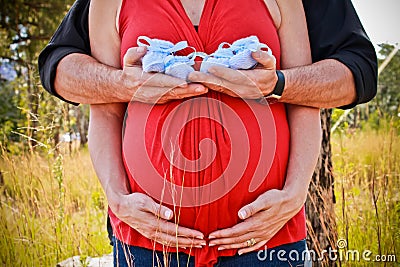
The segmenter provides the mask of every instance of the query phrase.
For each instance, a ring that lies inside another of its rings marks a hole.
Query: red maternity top
[[[276,103],[269,106],[253,100],[246,101],[210,90],[205,95],[188,99],[174,101],[160,105],[155,105],[133,102],[128,106],[123,137],[123,156],[132,192],[146,193],[158,202],[174,210],[174,217],[171,221],[183,226],[199,230],[207,237],[212,231],[229,227],[239,223],[238,210],[245,205],[253,201],[266,190],[283,188],[288,160],[290,136],[284,103]],[[121,60],[129,47],[136,46],[137,37],[143,35],[153,38],[168,40],[174,43],[185,40],[198,51],[210,54],[215,51],[221,42],[233,42],[238,39],[254,35],[271,48],[277,60],[277,69],[280,65],[280,45],[278,35],[269,12],[263,0],[206,0],[197,33],[179,0],[123,0],[119,22],[121,42]],[[162,251],[176,251],[173,244],[167,248],[144,237],[114,216],[110,210],[114,232],[117,238],[126,244]],[[268,248],[287,243],[296,242],[306,237],[305,213],[304,208],[267,243]],[[238,250],[229,250],[217,251],[217,247],[205,247],[201,249],[196,248],[178,249],[195,256],[196,266],[213,266],[219,256],[233,256]],[[188,54],[193,50],[187,49],[181,54]]]

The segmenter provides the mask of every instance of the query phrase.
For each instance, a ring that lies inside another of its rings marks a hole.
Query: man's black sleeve
[[[377,60],[375,50],[364,29],[350,0],[304,0],[303,2],[306,15],[309,34],[313,62],[319,61],[325,59],[335,59],[343,63],[352,71],[356,87],[357,97],[356,101],[350,105],[339,108],[346,109],[351,108],[358,104],[368,102],[376,95],[377,87]]]
[[[89,37],[88,32],[88,15],[90,0],[77,0],[73,5],[63,20],[48,44],[40,54],[38,61],[40,77],[43,86],[48,92],[69,103],[76,104],[64,99],[55,91],[54,82],[56,74],[57,66],[61,59],[72,53],[80,53],[89,55],[91,54]]]

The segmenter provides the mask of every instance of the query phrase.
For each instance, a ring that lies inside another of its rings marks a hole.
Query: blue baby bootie
[[[188,43],[185,41],[178,42],[177,44],[172,44],[174,43],[168,41],[156,39],[152,39],[148,37],[144,36],[139,36],[137,40],[138,46],[143,46],[147,47],[147,52],[142,59],[142,67],[145,72],[158,72],[165,73],[165,63],[166,57],[173,54],[173,53],[188,47]],[[142,41],[145,41],[149,44],[146,44]]]
[[[194,71],[193,64],[194,66],[194,57],[188,56],[182,56],[168,55],[165,59],[165,74],[185,80],[187,80],[189,74]]]
[[[266,48],[268,53],[272,55],[270,48],[265,44],[259,42],[259,39],[255,36],[248,36],[250,37],[243,38],[233,42],[230,48],[232,50],[233,56],[229,60],[229,64],[230,68],[235,69],[252,69],[257,65],[257,61],[253,58],[251,54],[263,48]]]
[[[229,69],[230,65],[229,62],[231,57],[234,55],[230,47],[226,48],[223,46],[227,45],[230,46],[230,44],[225,42],[220,44],[217,50],[212,54],[204,58],[200,67],[200,72],[202,72],[207,73],[209,68],[213,66],[219,66],[228,67]]]
[[[270,48],[265,44],[259,42],[259,39],[255,36],[250,36],[245,38],[240,39],[231,44],[224,42],[220,44],[217,50],[212,54],[204,59],[201,66],[200,71],[203,72],[207,72],[210,67],[215,66],[222,66],[231,68],[236,70],[239,69],[249,69],[253,68],[257,65],[257,61],[252,57],[252,53],[261,49],[266,48],[268,53],[272,55]],[[227,45],[229,47],[224,47]]]

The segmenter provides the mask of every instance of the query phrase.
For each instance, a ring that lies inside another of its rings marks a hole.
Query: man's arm
[[[132,96],[133,92],[132,85],[127,89],[127,84],[122,81],[123,74],[122,70],[117,69],[99,62],[91,56],[91,51],[88,30],[88,16],[90,0],[77,0],[71,8],[53,36],[49,43],[40,54],[38,62],[41,81],[44,88],[53,95],[63,100],[72,104],[83,103],[94,104],[120,102],[128,102]]]
[[[345,108],[350,108],[357,104],[366,102],[373,98],[376,93],[377,83],[377,61],[375,51],[362,26],[352,5],[349,0],[326,1],[304,0],[303,2],[307,18],[312,53],[314,64],[302,67],[284,71],[287,80],[284,93],[281,100],[288,103],[327,108],[341,106]],[[121,86],[121,73],[117,70],[102,64],[86,55],[72,53],[90,53],[87,29],[87,13],[89,4],[89,0],[78,0],[73,6],[83,5],[81,8],[72,8],[56,33],[49,45],[41,54],[39,60],[39,67],[43,85],[52,94],[70,101],[95,104],[100,103],[129,101],[131,94],[128,88]],[[267,85],[271,92],[277,75],[272,71],[265,72],[266,80],[270,81]],[[75,33],[79,40],[72,45],[68,43],[69,36]],[[101,79],[97,77],[109,77]]]
[[[49,43],[40,54],[38,62],[41,81],[44,88],[51,94],[63,100],[72,104],[82,103],[95,104],[121,102],[129,102],[132,97],[135,85],[135,81],[123,81],[124,75],[123,71],[101,63],[92,57],[88,29],[88,16],[90,0],[77,0],[71,8],[56,31]]]
[[[329,108],[338,107],[360,102],[358,99],[355,85],[353,75],[349,68],[339,61],[332,59],[326,59],[312,64],[282,71],[285,76],[285,89],[280,101],[288,103],[323,108]]]
[[[377,88],[377,60],[375,50],[364,29],[350,0],[303,0],[307,22],[313,62],[311,66],[299,68],[297,73],[287,71],[288,81],[288,92],[286,97],[292,99],[301,97],[306,105],[309,101],[312,106],[330,108],[335,107],[350,108],[356,105],[370,101],[376,94]],[[302,95],[306,90],[310,95]],[[294,92],[291,87],[298,88]]]
[[[303,0],[306,15],[313,62],[316,62],[310,65],[288,69],[283,71],[286,78],[285,88],[280,101],[287,103],[322,108],[331,108],[335,107],[350,108],[358,104],[367,102],[375,96],[377,88],[377,60],[374,48],[365,32],[350,0]],[[262,70],[257,69],[234,72],[228,69],[216,68],[212,75],[195,74],[190,76],[191,81],[207,83],[212,89],[231,94],[231,92],[241,92],[240,97],[252,99],[255,95],[254,90],[259,90],[264,96],[271,93],[277,81],[277,76],[270,63],[272,59],[266,52],[256,52],[252,55],[260,64],[264,66]],[[243,74],[247,76],[247,80],[243,78]],[[247,88],[252,84],[251,91]]]
[[[74,53],[66,56],[61,60],[56,68],[56,74],[54,82],[54,88],[61,97],[70,101],[85,104],[96,104],[122,102],[129,102],[134,93],[134,86],[130,87],[126,87],[122,77],[123,71],[101,63],[89,55]]]
[[[43,87],[50,93],[65,101],[69,102],[73,104],[74,99],[66,99],[62,93],[57,91],[54,85],[55,79],[56,79],[57,67],[60,61],[67,56],[74,53],[78,53],[84,57],[84,54],[89,55],[91,54],[89,37],[88,34],[88,13],[90,2],[89,0],[77,0],[73,5],[63,20],[48,44],[40,54],[38,60],[39,72]],[[71,75],[76,74],[78,70],[74,68],[70,68],[67,73]],[[70,90],[76,89],[78,84],[75,84]]]
[[[39,57],[39,67],[40,75],[43,86],[48,92],[69,103],[99,104],[125,102],[131,101],[133,97],[150,99],[159,98],[158,104],[171,100],[194,96],[205,93],[206,89],[201,85],[185,86],[185,81],[180,81],[181,87],[176,89],[177,78],[159,75],[142,74],[142,71],[138,72],[137,66],[131,65],[125,65],[120,69],[103,64],[92,57],[88,32],[88,15],[90,0],[77,0],[71,8],[49,43],[41,53]],[[127,62],[136,62],[139,53],[142,57],[145,52],[145,48],[139,48],[128,54]],[[146,96],[135,94],[136,90],[145,83],[152,90],[142,91]],[[160,83],[165,88],[159,88]]]

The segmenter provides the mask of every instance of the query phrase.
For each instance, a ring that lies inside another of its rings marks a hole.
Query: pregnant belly
[[[134,102],[128,106],[123,139],[123,154],[132,192],[143,192],[154,198],[158,202],[179,210],[174,214],[179,214],[179,221],[181,225],[202,230],[205,234],[218,228],[227,227],[238,222],[237,211],[244,205],[252,201],[265,190],[272,188],[279,188],[283,187],[288,151],[289,137],[284,104],[263,105],[254,101],[245,101],[210,91],[205,97],[199,97],[181,101],[176,101],[163,105],[151,105]]]

